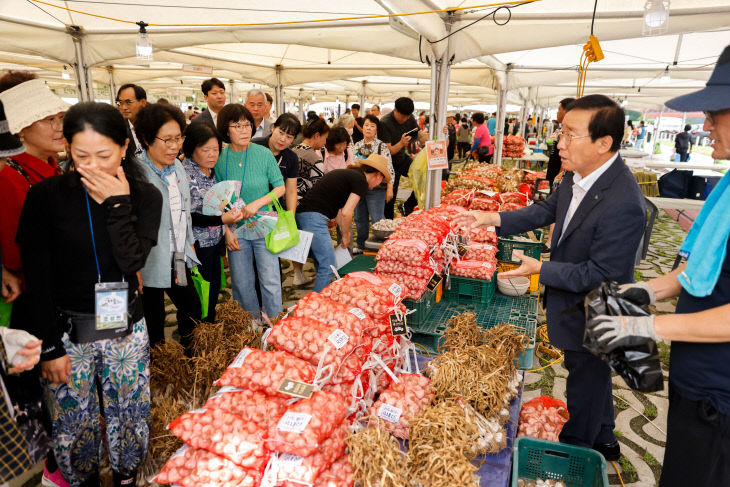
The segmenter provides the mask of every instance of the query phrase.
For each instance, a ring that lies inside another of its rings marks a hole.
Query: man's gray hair
[[[253,90],[249,90],[246,96],[246,100],[248,100],[248,98],[252,96],[256,96],[260,95],[264,97],[264,98],[266,102],[266,93],[263,91],[259,89],[251,89]]]

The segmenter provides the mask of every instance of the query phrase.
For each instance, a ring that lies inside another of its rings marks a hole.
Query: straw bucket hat
[[[19,84],[1,93],[0,100],[4,106],[10,132],[17,135],[21,130],[42,119],[68,110],[71,106],[56,95],[39,79],[34,79]]]
[[[366,165],[372,167],[382,173],[383,177],[383,182],[387,183],[390,182],[391,177],[387,165],[387,159],[383,156],[378,154],[372,153],[365,159],[360,160],[358,164],[360,166]]]

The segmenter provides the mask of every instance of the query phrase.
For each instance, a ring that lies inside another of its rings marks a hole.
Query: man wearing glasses
[[[545,299],[549,342],[564,351],[564,362],[569,374],[566,381],[567,404],[570,416],[560,435],[560,442],[596,449],[609,461],[619,459],[620,449],[614,433],[614,416],[610,367],[582,347],[585,321],[582,305],[586,294],[608,279],[622,284],[633,282],[634,259],[644,231],[646,216],[644,198],[634,177],[618,153],[623,134],[624,110],[613,101],[602,95],[588,95],[567,105],[558,146],[565,175],[559,188],[546,200],[516,211],[493,213],[471,211],[455,219],[463,226],[497,226],[499,235],[513,235],[555,223],[550,261],[543,262],[520,254],[521,266],[513,271],[501,273],[498,277],[527,276],[540,273],[540,281],[545,287]]]
[[[117,95],[116,104],[119,110],[128,123],[128,133],[131,145],[134,151],[135,155],[139,155],[143,150],[138,139],[133,125],[136,120],[139,110],[147,105],[147,100],[146,91],[140,86],[133,84],[125,84],[119,88]]]

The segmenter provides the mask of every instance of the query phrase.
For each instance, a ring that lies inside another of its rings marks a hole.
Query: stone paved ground
[[[649,394],[640,393],[629,389],[620,377],[614,376],[613,387],[616,427],[615,431],[621,445],[622,457],[618,464],[624,483],[628,487],[654,487],[658,482],[666,437],[667,396],[668,346],[660,344],[665,381],[665,388],[661,392]],[[660,211],[652,234],[647,258],[635,269],[637,279],[646,280],[668,272],[671,268],[685,234],[681,227],[664,212]],[[523,402],[542,395],[546,395],[565,400],[565,379],[568,373],[561,362],[538,372],[528,372],[525,377]],[[674,311],[676,299],[657,304],[657,313],[670,313]],[[613,466],[609,464],[608,469],[610,485],[617,486],[621,484]],[[549,362],[543,361],[541,367]]]

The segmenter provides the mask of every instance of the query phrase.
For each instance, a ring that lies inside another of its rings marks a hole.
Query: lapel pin
[[[598,199],[598,195],[595,195],[594,198],[595,199],[597,200]]]

